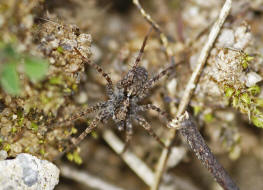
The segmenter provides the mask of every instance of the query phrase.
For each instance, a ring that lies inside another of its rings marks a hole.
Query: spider
[[[88,114],[94,112],[98,112],[96,116],[92,121],[90,125],[77,138],[72,138],[72,146],[76,146],[100,123],[107,123],[108,120],[111,119],[116,123],[117,128],[121,131],[125,130],[125,147],[123,148],[123,152],[125,151],[133,133],[133,128],[132,121],[134,120],[146,130],[152,137],[158,141],[161,146],[166,147],[166,146],[156,134],[151,127],[144,117],[138,113],[149,110],[153,110],[157,112],[167,120],[170,120],[166,112],[163,111],[158,107],[152,104],[140,105],[139,102],[147,96],[149,91],[155,84],[158,81],[175,67],[175,64],[173,64],[168,67],[155,76],[149,79],[149,74],[145,68],[139,65],[142,56],[146,45],[147,40],[151,32],[151,28],[144,39],[143,43],[141,47],[138,55],[132,67],[122,79],[114,86],[112,81],[109,75],[103,71],[103,70],[99,65],[92,63],[85,57],[81,53],[76,47],[75,50],[80,56],[84,62],[88,64],[94,68],[106,79],[107,83],[106,88],[106,92],[108,97],[107,101],[97,103],[97,104],[85,110],[70,118],[69,120],[73,121],[86,116]],[[64,153],[70,150],[72,147],[63,151]]]

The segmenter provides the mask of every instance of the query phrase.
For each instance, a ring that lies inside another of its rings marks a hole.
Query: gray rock
[[[45,160],[41,160],[32,155],[23,153],[18,155],[15,159],[9,160],[4,160],[0,161],[0,190],[52,190],[58,182],[59,176],[59,169],[52,163]]]
[[[5,160],[7,157],[8,156],[6,151],[4,150],[0,150],[0,160]]]

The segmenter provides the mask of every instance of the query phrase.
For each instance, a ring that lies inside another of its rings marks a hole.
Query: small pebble
[[[256,73],[254,72],[249,72],[246,76],[246,86],[249,87],[256,85],[256,83],[260,82],[261,80],[262,82],[262,77]]]
[[[3,160],[5,160],[6,159],[8,155],[6,151],[4,150],[0,150],[0,161]]]

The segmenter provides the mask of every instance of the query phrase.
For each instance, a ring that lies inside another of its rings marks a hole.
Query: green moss
[[[66,88],[62,90],[64,91],[62,92],[67,93],[71,93],[73,91],[69,88]]]
[[[256,126],[262,128],[263,128],[263,116],[261,113],[260,115],[256,114],[258,115],[253,115],[251,118],[252,123]]]
[[[77,91],[78,89],[78,85],[74,84],[73,83],[72,88],[73,91]]]
[[[66,156],[68,160],[72,162],[74,158],[72,153],[67,153]]]
[[[234,108],[238,108],[239,98],[237,97],[233,97],[232,102],[232,104]]]
[[[98,135],[97,132],[93,131],[92,130],[91,135],[94,139],[98,139]]]
[[[83,163],[83,161],[78,152],[79,151],[74,151],[73,154],[73,159],[75,163],[79,165]]]
[[[79,131],[74,127],[72,127],[71,130],[71,134],[75,134]]]
[[[45,105],[46,104],[50,102],[50,99],[48,98],[43,94],[41,94],[40,97],[41,102]]]
[[[44,148],[42,148],[40,149],[40,153],[43,157],[45,154],[46,153]]]
[[[245,104],[251,104],[251,99],[248,93],[245,93],[241,95],[240,98]]]
[[[63,47],[59,46],[58,46],[56,50],[58,50],[56,51],[62,54],[64,51]]]
[[[194,116],[197,116],[201,111],[202,107],[200,106],[195,106],[193,107],[194,111]]]
[[[256,86],[253,86],[247,89],[247,91],[251,93],[252,95],[256,95],[260,93],[261,90],[259,86],[258,85],[254,85]]]
[[[256,106],[259,107],[263,107],[263,98],[257,98],[255,101]]]
[[[38,125],[36,123],[32,122],[31,123],[31,129],[36,132],[37,130],[38,132]]]
[[[60,77],[53,77],[49,79],[49,83],[53,85],[59,85],[63,84],[62,78]]]
[[[17,122],[18,126],[22,126],[24,122],[24,117],[20,117],[22,118],[19,118]]]
[[[4,149],[7,153],[11,148],[11,145],[9,144],[5,144],[3,148],[3,151]]]
[[[225,96],[229,98],[232,97],[233,93],[234,95],[235,89],[234,88],[226,87],[225,90]]]
[[[241,64],[243,68],[243,69],[247,69],[249,65],[249,62],[253,60],[255,58],[251,56],[250,56],[247,54],[243,52],[241,52],[242,55],[241,60]]]
[[[12,127],[11,129],[11,133],[16,133],[17,132],[17,128],[16,127]]]
[[[28,153],[30,149],[31,148],[27,147],[23,150]]]
[[[206,114],[204,116],[204,121],[208,123],[211,122],[212,122],[213,118],[214,118],[212,114],[210,113]]]
[[[66,157],[67,157],[68,160],[72,162],[73,161],[77,164],[79,165],[83,163],[83,161],[79,154],[77,150],[76,150],[72,153],[67,153]]]
[[[251,87],[237,90],[229,86],[225,86],[224,88],[225,92],[225,96],[228,97],[233,107],[240,110],[240,112],[245,113],[246,113],[251,120],[254,125],[258,127],[263,127],[263,112],[262,112],[256,108],[260,107],[263,108],[263,99],[261,98],[256,98],[255,96],[259,94],[261,90],[259,86],[256,85]],[[246,58],[247,62],[248,61],[252,60],[251,56]]]

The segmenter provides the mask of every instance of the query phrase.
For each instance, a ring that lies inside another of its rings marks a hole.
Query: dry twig
[[[122,154],[123,149],[125,145],[124,144],[114,133],[109,130],[105,130],[107,131],[103,132],[103,138],[116,153],[121,156],[121,157],[130,168],[149,186],[151,186],[152,183],[153,185],[154,177],[154,172],[142,161],[135,155],[131,152],[128,150]]]
[[[85,171],[85,172],[80,171],[66,165],[61,165],[63,166],[60,166],[61,175],[65,177],[73,180],[80,183],[92,188],[100,190],[123,190],[123,189],[107,182],[97,177],[90,174]]]

